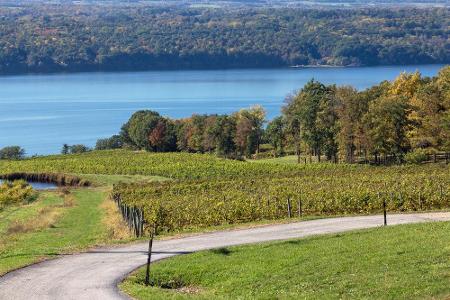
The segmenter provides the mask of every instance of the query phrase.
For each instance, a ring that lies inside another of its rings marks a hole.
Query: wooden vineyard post
[[[289,196],[287,199],[287,203],[288,217],[291,218],[291,201]]]
[[[154,224],[150,230],[149,242],[148,253],[146,269],[146,272],[145,285],[148,286],[150,285],[150,268],[152,252],[153,241],[156,229],[156,225]]]
[[[387,226],[387,219],[386,204],[386,200],[387,199],[383,198],[383,206],[384,222],[384,226]]]

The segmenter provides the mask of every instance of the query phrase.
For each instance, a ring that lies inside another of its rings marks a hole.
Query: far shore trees
[[[360,1],[348,1],[356,7],[341,8],[307,7],[300,1],[290,1],[289,7],[284,8],[261,1],[255,6],[249,1],[235,1],[240,5],[221,5],[217,8],[183,5],[172,5],[173,1],[140,1],[120,1],[127,5],[114,5],[117,1],[51,1],[0,1],[15,5],[0,5],[1,27],[0,54],[0,74],[107,71],[127,71],[193,69],[269,68],[314,65],[355,66],[428,64],[449,63],[450,59],[448,33],[449,10],[446,6],[430,8],[424,6],[404,7],[360,7]],[[449,3],[441,0],[436,1],[426,0],[424,2]],[[90,3],[83,6],[77,3]]]

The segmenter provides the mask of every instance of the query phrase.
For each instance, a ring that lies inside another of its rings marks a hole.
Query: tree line
[[[59,5],[31,2],[25,5],[0,6],[0,74],[35,72],[114,71],[131,70],[235,68],[258,67],[277,67],[303,65],[341,65],[345,66],[444,63],[450,62],[449,28],[448,24],[450,8],[374,8],[332,9],[224,7],[220,8],[190,8],[167,5],[72,5],[67,3]]]
[[[201,153],[216,153],[218,156],[232,158],[249,157],[258,151],[263,135],[263,127],[265,120],[265,110],[259,106],[255,106],[248,109],[244,109],[230,115],[194,115],[189,118],[174,120],[162,116],[157,112],[146,110],[139,111],[133,114],[127,123],[122,126],[120,134],[110,138],[98,140],[96,149],[106,149],[126,147],[156,152],[164,152],[181,151]]]
[[[236,158],[250,158],[258,155],[261,143],[270,143],[276,156],[284,155],[288,149],[298,155],[316,155],[318,161],[325,159],[336,162],[342,160],[351,163],[362,157],[367,160],[371,158],[377,161],[390,155],[400,162],[407,153],[450,151],[450,66],[440,70],[437,76],[431,78],[422,77],[420,73],[401,73],[393,82],[385,81],[360,92],[350,86],[325,85],[312,79],[300,90],[287,97],[281,115],[266,123],[264,109],[259,105],[227,115],[194,115],[188,118],[174,120],[149,110],[138,111],[123,125],[119,134],[107,139],[100,139],[97,143],[96,149],[111,149],[125,147],[157,152],[183,151],[202,153],[215,153],[221,157]]]
[[[382,157],[391,156],[401,161],[406,153],[413,151],[450,151],[450,67],[441,69],[435,78],[423,78],[418,72],[410,74],[403,73],[391,82],[386,81],[360,92],[349,86],[338,87],[334,85],[326,86],[316,81],[310,81],[299,92],[288,99],[282,115],[271,122],[268,129],[272,143],[279,153],[283,153],[283,146],[290,143],[295,145],[296,153],[300,155],[300,146],[304,145],[307,152],[317,156],[319,162],[322,154],[329,160],[337,161],[341,157],[347,162],[354,162],[356,157],[363,157],[367,160],[371,154],[376,162]]]

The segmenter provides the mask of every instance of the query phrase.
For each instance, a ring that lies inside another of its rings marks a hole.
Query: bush
[[[406,154],[405,157],[405,161],[410,164],[420,164],[428,160],[428,157],[426,151],[422,149],[417,149],[413,151]]]
[[[8,146],[10,147],[5,147],[1,149],[0,150],[0,159],[3,159],[16,160],[24,158],[25,154],[25,150],[18,146]]]
[[[26,181],[22,180],[18,180],[13,182],[5,182],[0,185],[0,209],[9,205],[12,205],[24,203],[29,203],[35,200],[37,195],[35,191],[32,188]]]

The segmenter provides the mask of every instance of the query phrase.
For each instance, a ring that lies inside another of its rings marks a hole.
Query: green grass
[[[190,293],[182,292],[184,290],[153,287],[148,288],[143,285],[144,269],[140,269],[120,285],[121,289],[136,299],[320,299],[417,299],[430,298],[445,299],[450,293],[450,222],[405,225],[359,231],[336,235],[319,236],[303,239],[234,247],[224,249],[207,251],[171,258],[154,264],[152,268],[152,278],[160,285],[176,287],[184,286]]]
[[[257,163],[266,163],[285,164],[297,164],[297,156],[295,155],[288,155],[290,156],[285,156],[274,158],[270,158],[254,160],[249,160],[249,161]]]
[[[51,192],[44,193],[38,201],[29,205],[18,207],[11,207],[0,212],[0,274],[62,253],[74,252],[107,241],[107,231],[102,222],[103,212],[100,206],[105,197],[104,192],[91,189],[72,190],[75,198],[74,206],[64,206],[64,200],[59,194]],[[44,218],[51,218],[48,226],[36,226],[33,230],[8,233],[8,229],[13,223],[19,221],[23,223],[38,223]]]

